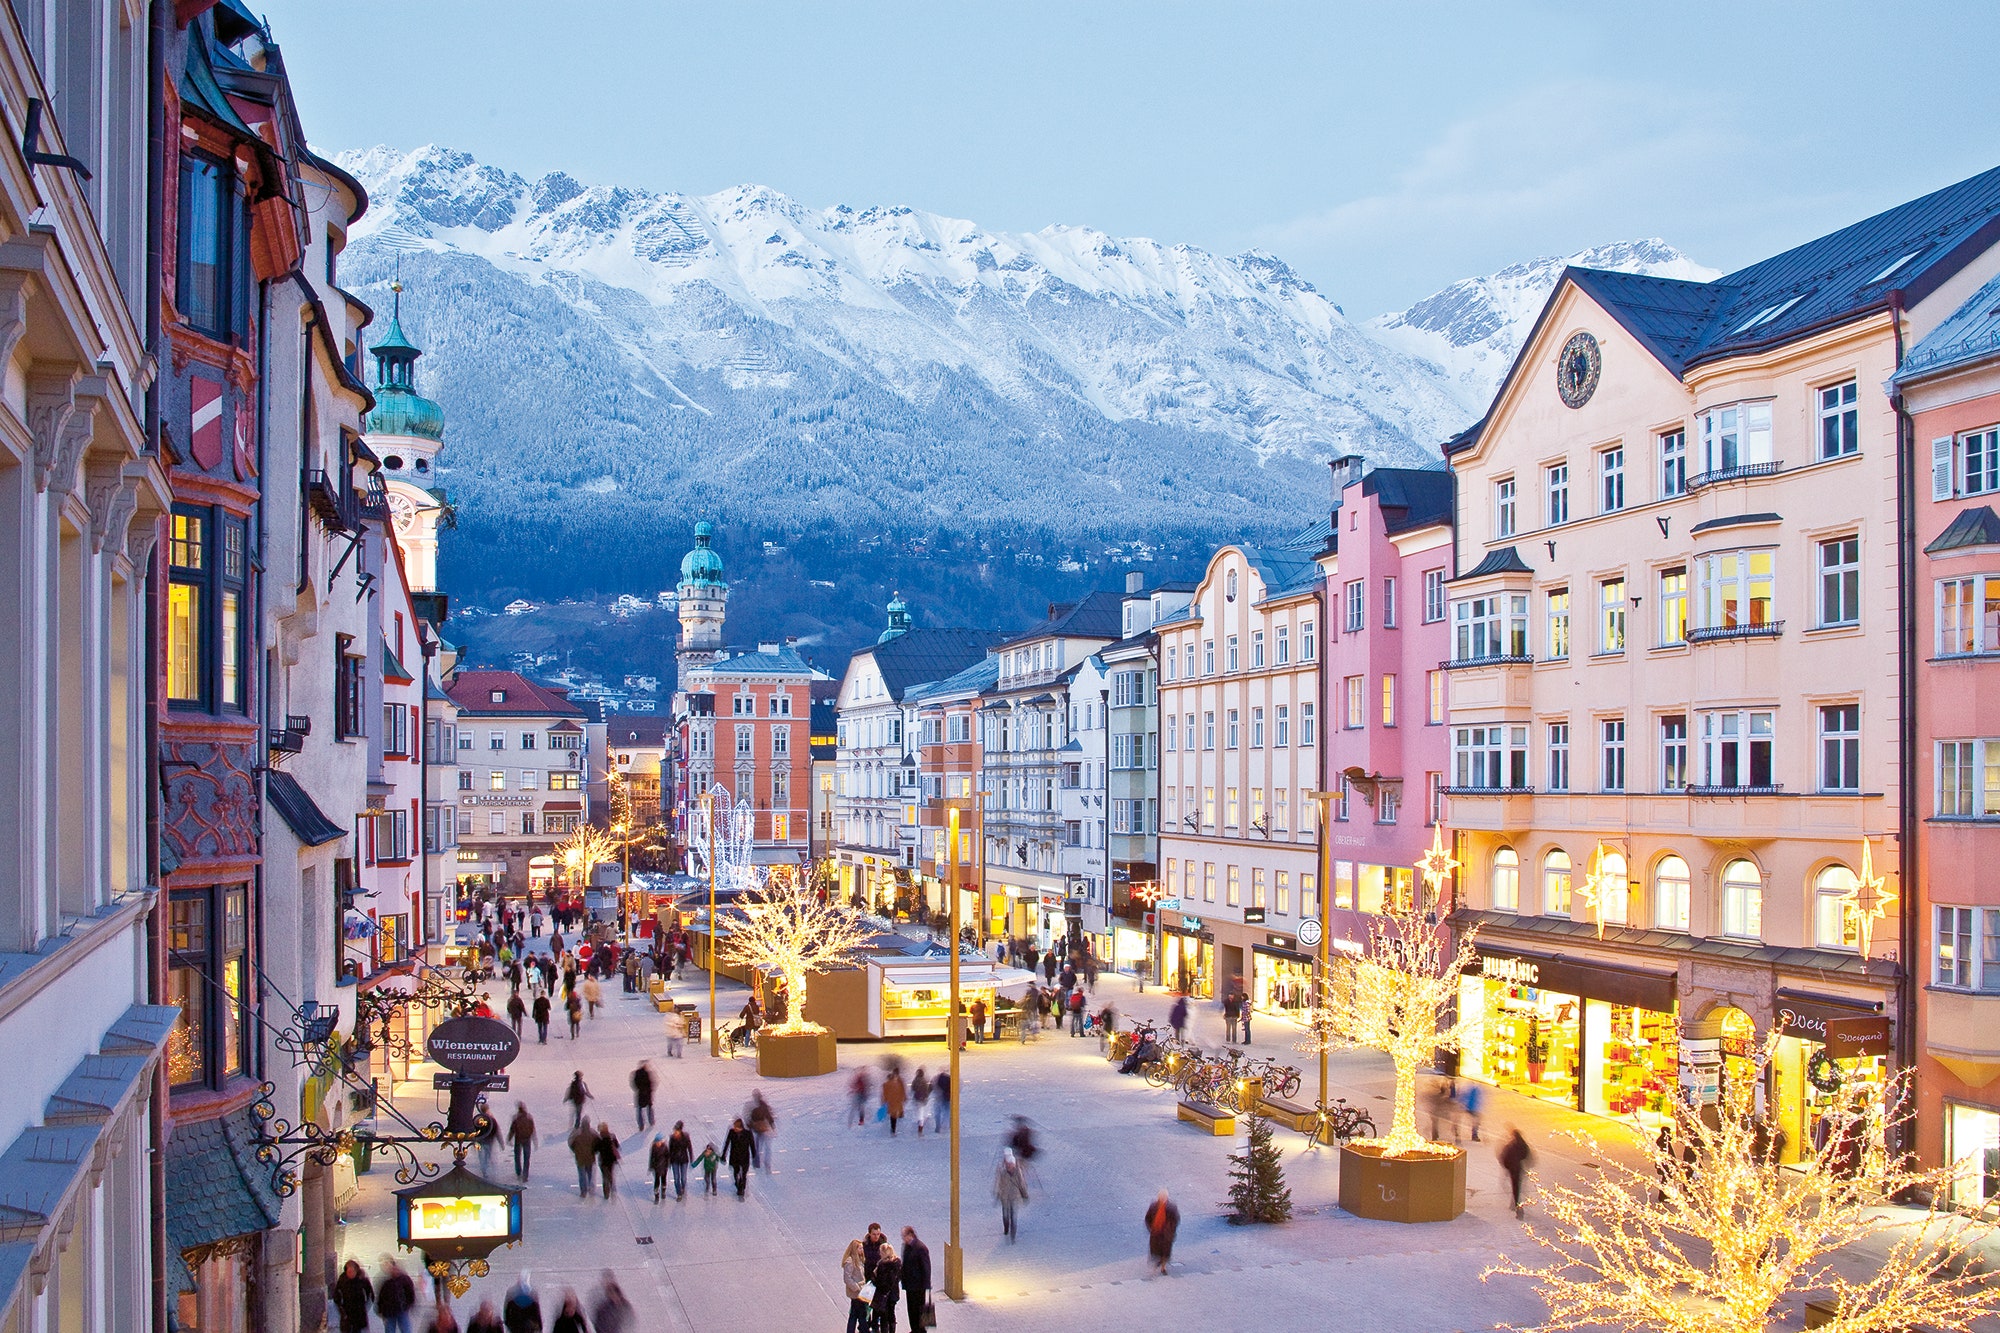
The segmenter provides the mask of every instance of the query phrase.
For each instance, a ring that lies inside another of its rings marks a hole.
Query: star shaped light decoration
[[[1131,886],[1130,897],[1150,907],[1163,896],[1158,881],[1146,881]]]
[[[1446,847],[1444,827],[1441,822],[1434,826],[1434,837],[1431,847],[1415,864],[1423,880],[1427,896],[1433,900],[1440,898],[1444,881],[1460,866],[1460,862],[1451,856]]]
[[[1860,953],[1865,957],[1871,950],[1874,923],[1886,917],[1897,902],[1897,895],[1886,887],[1886,877],[1874,874],[1872,862],[1872,839],[1864,837],[1860,869],[1854,886],[1845,896],[1846,905],[1855,913]]]
[[[1604,871],[1604,845],[1600,840],[1593,852],[1591,869],[1576,894],[1587,906],[1596,925],[1597,937],[1602,939],[1605,926],[1604,909],[1606,899],[1616,887],[1616,877],[1606,875]]]

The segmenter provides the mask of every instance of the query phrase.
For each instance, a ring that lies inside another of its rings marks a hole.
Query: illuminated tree
[[[1887,1333],[1916,1327],[1962,1331],[1977,1317],[2000,1310],[2000,1288],[1976,1272],[1974,1247],[1991,1233],[1991,1225],[1944,1212],[1884,1209],[1891,1197],[1949,1198],[1949,1171],[1917,1172],[1887,1146],[1891,1122],[1878,1088],[1857,1088],[1842,1099],[1822,1143],[1793,1168],[1778,1166],[1780,1143],[1755,1108],[1755,1080],[1741,1080],[1726,1089],[1718,1106],[1680,1113],[1664,1138],[1651,1142],[1641,1168],[1624,1166],[1579,1134],[1600,1168],[1579,1185],[1545,1188],[1539,1204],[1548,1221],[1530,1228],[1530,1236],[1549,1253],[1539,1264],[1503,1260],[1486,1274],[1529,1277],[1551,1313],[1537,1331],[1585,1329],[1657,1330],[1663,1333],[1764,1333],[1787,1322],[1793,1301],[1807,1296],[1825,1301],[1836,1313],[1819,1327],[1838,1333]],[[1873,1241],[1866,1257],[1850,1253],[1864,1241]]]
[[[755,969],[776,972],[781,979],[786,997],[786,1018],[771,1030],[782,1033],[819,1030],[803,1019],[808,975],[813,971],[856,965],[860,949],[871,932],[859,918],[839,907],[821,903],[816,892],[783,882],[766,881],[750,889],[736,904],[745,915],[732,923],[725,948],[731,960]]]
[[[586,886],[592,871],[597,864],[618,861],[623,844],[619,838],[606,830],[589,825],[579,825],[552,849],[552,856],[562,868],[573,886]]]

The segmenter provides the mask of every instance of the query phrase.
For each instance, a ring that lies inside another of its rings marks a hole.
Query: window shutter
[[[1933,500],[1947,500],[1953,497],[1954,490],[1953,466],[1954,462],[1954,440],[1950,437],[1942,437],[1932,441],[1933,461]]]

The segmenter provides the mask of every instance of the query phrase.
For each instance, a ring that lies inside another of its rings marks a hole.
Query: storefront
[[[1151,931],[1114,922],[1111,937],[1112,959],[1115,971],[1150,978],[1153,947],[1153,935]]]
[[[1463,1075],[1586,1112],[1656,1123],[1669,1112],[1678,1072],[1676,975],[1482,947],[1478,951],[1476,970],[1461,979],[1460,1010],[1467,1019],[1458,1068]]]
[[[1945,1103],[1945,1154],[1953,1175],[1951,1204],[1961,1210],[1991,1214],[2000,1206],[2000,1111],[1947,1099]]]
[[[1892,1020],[1875,1006],[1842,998],[1779,990],[1776,999],[1776,1033],[1768,1094],[1774,1104],[1776,1122],[1784,1137],[1782,1160],[1795,1163],[1816,1144],[1819,1123],[1845,1099],[1886,1092],[1892,1043]]]
[[[1214,998],[1214,934],[1199,927],[1197,918],[1182,918],[1170,912],[1163,920],[1161,930],[1161,984],[1163,988],[1201,998]],[[1182,924],[1183,920],[1197,924]]]
[[[1315,960],[1310,954],[1299,952],[1294,937],[1270,935],[1264,943],[1253,944],[1251,949],[1252,969],[1250,992],[1254,1009],[1276,1015],[1302,1019],[1313,1006]]]

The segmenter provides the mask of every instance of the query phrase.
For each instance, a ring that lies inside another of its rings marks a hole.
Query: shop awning
[[[581,801],[546,801],[542,807],[545,812],[580,812],[582,808]]]
[[[318,847],[342,837],[346,831],[327,816],[293,776],[281,770],[272,769],[267,772],[266,792],[269,802],[296,838],[306,847]]]

